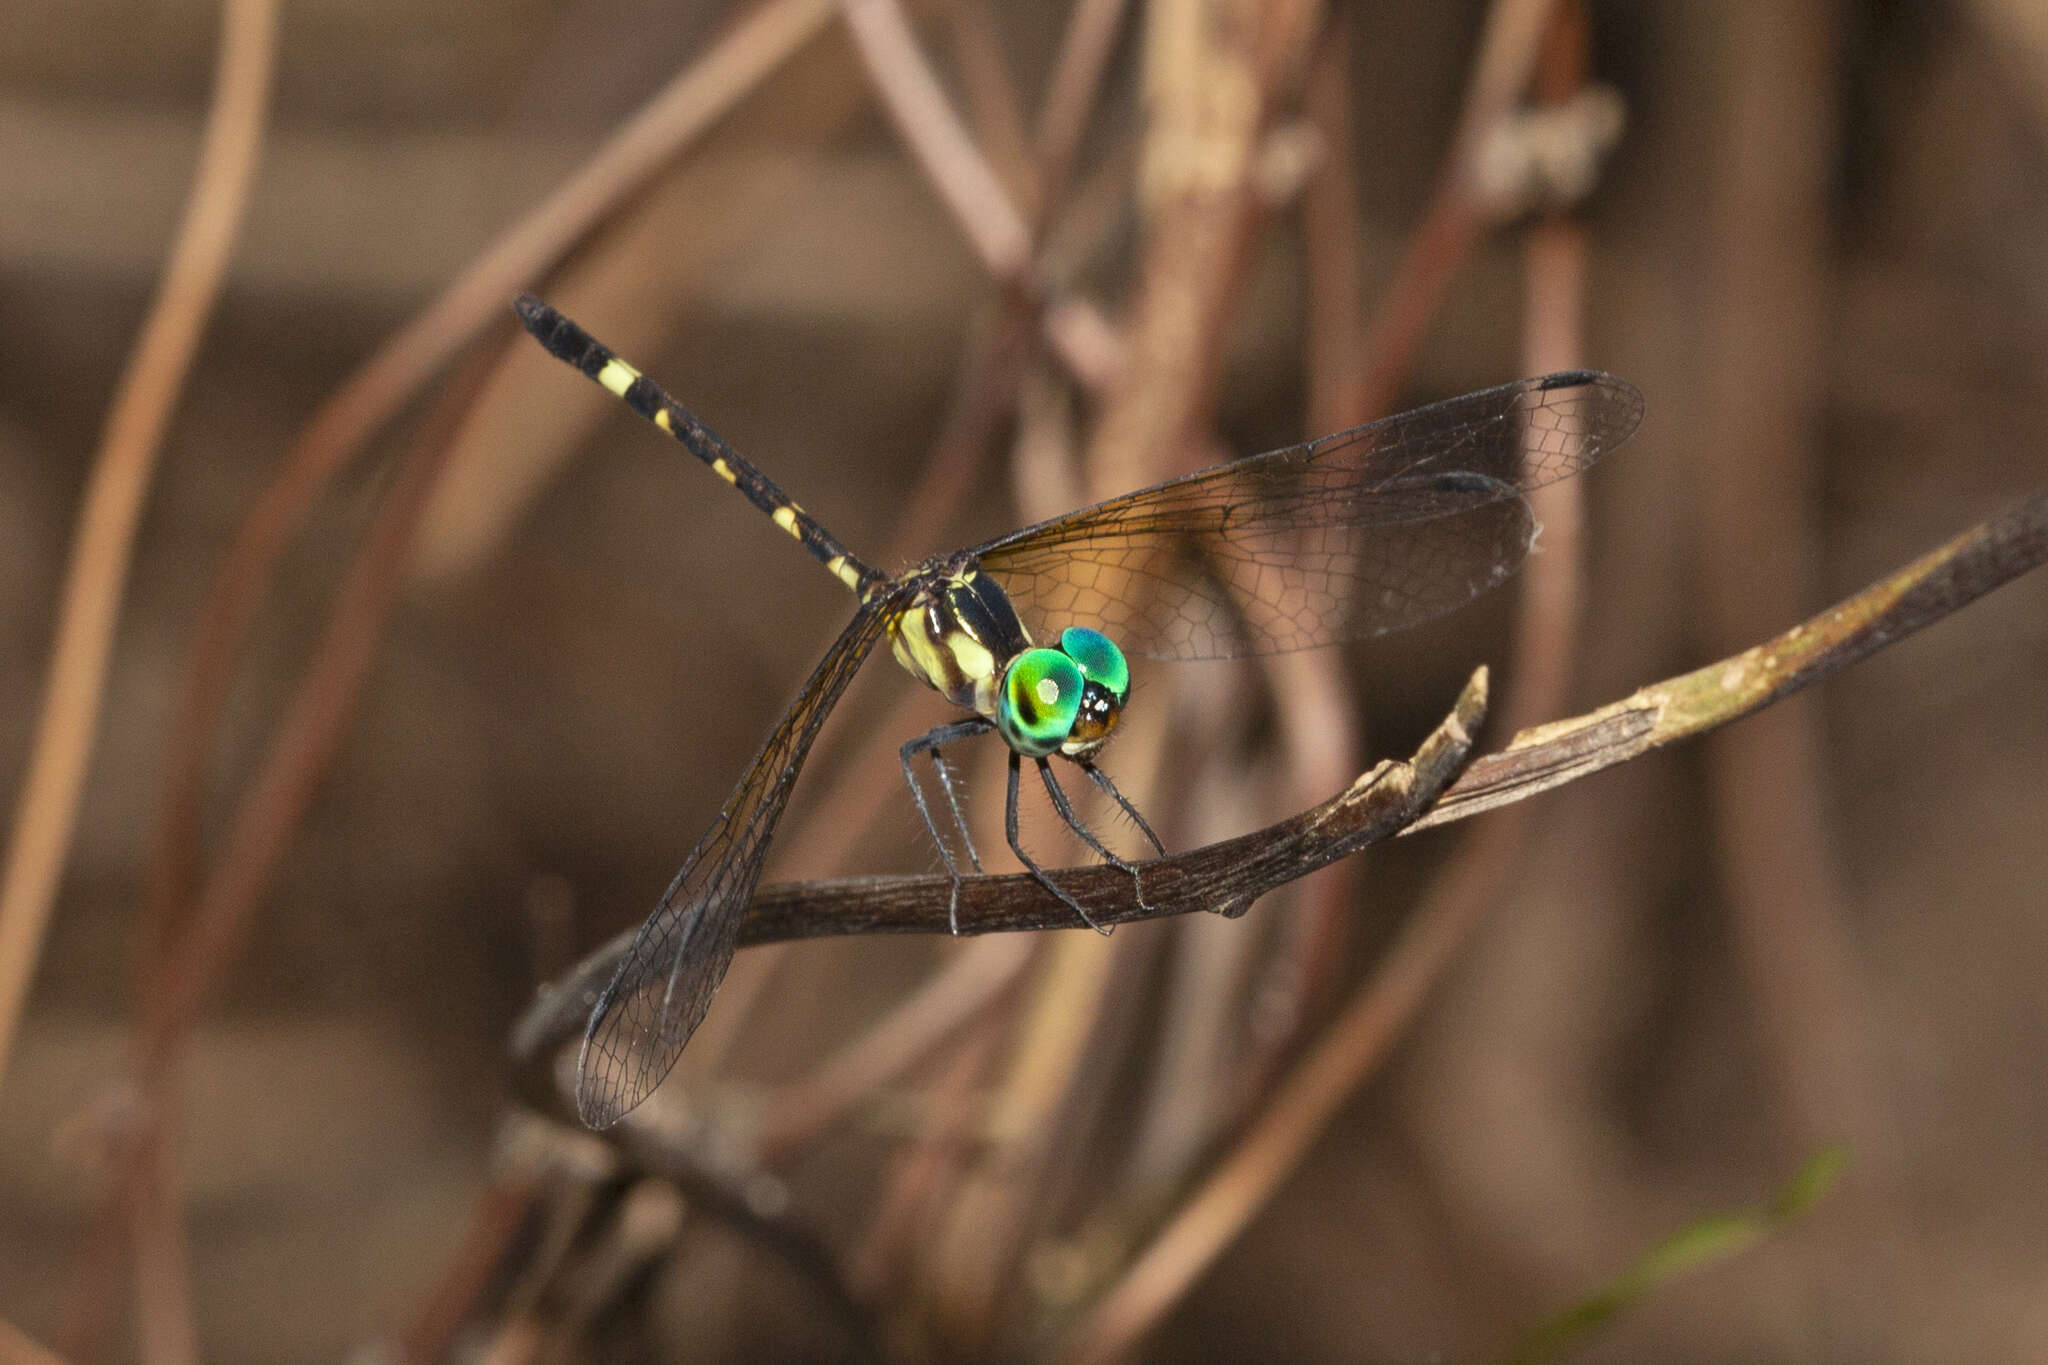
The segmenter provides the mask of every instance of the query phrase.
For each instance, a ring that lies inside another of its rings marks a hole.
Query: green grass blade
[[[1777,1198],[1758,1208],[1704,1216],[1656,1244],[1608,1283],[1537,1327],[1505,1360],[1513,1365],[1532,1365],[1552,1359],[1673,1278],[1744,1252],[1804,1213],[1825,1194],[1848,1164],[1848,1148],[1840,1144],[1823,1148],[1808,1159]]]

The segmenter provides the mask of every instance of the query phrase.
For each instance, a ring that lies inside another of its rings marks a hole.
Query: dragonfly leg
[[[1161,841],[1143,816],[1115,785],[1106,772],[1089,762],[1075,760],[1077,766],[1081,768],[1093,782],[1111,798],[1136,825],[1161,857],[1166,857],[1166,852]]]
[[[1074,896],[1059,886],[1042,867],[1024,851],[1019,834],[1019,810],[1021,755],[1012,749],[1010,756],[1006,811],[1006,833],[1011,850],[1034,879],[1075,912],[1086,925],[1104,935],[1109,934],[1114,926],[1105,926],[1097,922]],[[1037,760],[1043,770],[1045,760]]]
[[[1053,774],[1048,760],[1041,758],[1036,760],[1042,780],[1056,810],[1064,821],[1099,857],[1132,877],[1135,897],[1140,909],[1151,909],[1144,898],[1141,878],[1137,867],[1108,848],[1078,816]]]
[[[966,849],[970,863],[976,873],[982,872],[982,866],[959,801],[951,773],[943,758],[940,746],[979,734],[991,728],[993,724],[984,718],[976,717],[969,720],[937,727],[926,734],[904,744],[899,751],[904,774],[918,811],[947,868],[950,880],[949,923],[952,934],[959,934],[957,913],[961,874],[948,841],[939,831],[913,766],[913,757],[922,752],[930,753],[954,823]]]

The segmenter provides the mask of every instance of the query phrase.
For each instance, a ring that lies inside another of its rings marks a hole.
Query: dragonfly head
[[[1030,757],[1046,757],[1056,752],[1075,758],[1087,757],[1101,747],[1117,724],[1129,692],[1129,668],[1121,651],[1107,636],[1087,628],[1073,627],[1063,631],[1057,648],[1032,648],[1017,655],[1006,668],[998,693],[995,721],[1000,735],[1016,751]]]

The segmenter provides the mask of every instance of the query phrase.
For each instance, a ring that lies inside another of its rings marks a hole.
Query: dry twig
[[[191,195],[156,297],[114,399],[80,514],[35,744],[27,768],[0,889],[0,1077],[35,966],[75,820],[84,774],[98,727],[100,702],[134,534],[165,430],[220,286],[244,211],[265,125],[275,52],[276,0],[234,0],[224,11],[219,69]]]
[[[1001,281],[1021,280],[1030,260],[1030,231],[1000,181],[951,107],[896,0],[844,0],[846,20],[884,104],[903,139],[958,222],[990,275]]]
[[[1485,225],[1490,208],[1473,173],[1473,158],[1486,134],[1508,113],[1533,73],[1555,0],[1498,0],[1489,8],[1487,25],[1434,196],[1398,267],[1365,346],[1365,365],[1351,403],[1363,419],[1388,411],[1400,377],[1406,373],[1451,280]]]
[[[1726,16],[1729,55],[1710,221],[1715,275],[1703,385],[1716,432],[1711,475],[1699,487],[1704,543],[1747,545],[1746,553],[1701,555],[1701,603],[1706,643],[1711,649],[1754,637],[1759,623],[1808,609],[1820,596],[1815,534],[1830,239],[1829,168],[1837,162],[1842,15],[1829,4],[1733,6]],[[1820,710],[1804,703],[1782,709],[1765,724],[1717,739],[1706,751],[1710,802],[1728,912],[1793,1148],[1803,1150],[1846,1133],[1858,1139],[1865,1181],[1886,1166],[1877,1149],[1894,1141],[1868,1041],[1873,1015],[1853,945],[1844,869],[1837,858]]]
[[[4,1320],[0,1320],[0,1357],[20,1365],[65,1365],[65,1359]]]

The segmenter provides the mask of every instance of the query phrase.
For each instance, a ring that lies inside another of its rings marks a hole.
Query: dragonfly
[[[578,1055],[576,1105],[584,1123],[601,1130],[637,1107],[672,1070],[727,972],[775,830],[815,736],[863,662],[885,639],[902,668],[969,714],[902,745],[899,758],[915,805],[951,877],[954,933],[962,871],[915,771],[928,758],[970,867],[982,870],[943,749],[992,731],[1009,748],[1005,832],[1011,851],[1034,879],[1092,928],[1100,921],[1026,850],[1019,835],[1020,769],[1030,759],[1060,819],[1101,859],[1129,873],[1142,906],[1142,869],[1111,850],[1077,815],[1051,765],[1056,758],[1080,771],[1164,854],[1156,833],[1096,762],[1133,694],[1128,653],[1155,659],[1219,658],[1305,649],[1406,628],[1459,607],[1512,576],[1532,548],[1538,528],[1526,494],[1582,471],[1629,439],[1643,416],[1642,395],[1626,381],[1595,370],[1565,371],[1470,393],[1315,440],[1202,470],[1053,518],[891,576],[865,564],[765,475],[659,387],[550,305],[524,294],[514,307],[532,337],[676,440],[795,539],[858,599],[858,609],[778,722],[651,912],[592,1008]],[[1024,622],[1065,622],[1043,645]]]

